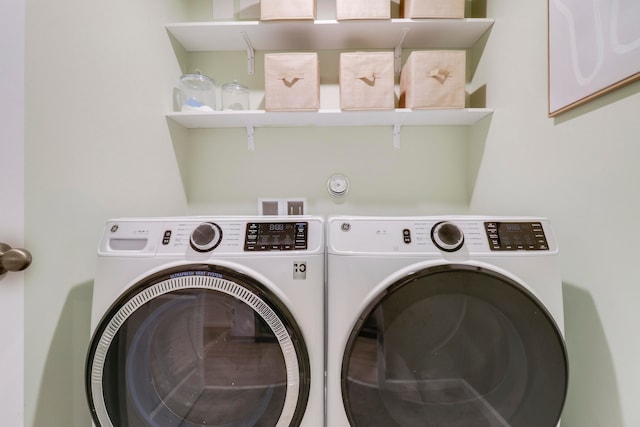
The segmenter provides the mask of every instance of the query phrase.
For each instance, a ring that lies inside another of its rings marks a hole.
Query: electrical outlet
[[[292,199],[291,200],[287,200],[287,215],[304,215],[305,211],[305,204],[304,200]]]

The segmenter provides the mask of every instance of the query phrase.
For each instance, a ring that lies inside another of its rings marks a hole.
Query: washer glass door
[[[136,285],[111,308],[98,327],[91,344],[87,365],[87,390],[95,425],[101,427],[238,426],[298,426],[302,417],[308,397],[309,381],[309,360],[299,329],[285,306],[261,284],[246,276],[223,268],[206,265],[191,266],[156,274]]]
[[[351,426],[358,427],[430,426],[473,427],[555,427],[559,421],[567,390],[568,370],[567,357],[562,336],[553,319],[538,300],[522,286],[509,278],[486,269],[461,265],[450,265],[425,269],[394,283],[367,308],[350,336],[343,359],[342,374],[343,400]]]

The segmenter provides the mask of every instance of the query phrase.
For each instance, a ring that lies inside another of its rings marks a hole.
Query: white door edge
[[[25,14],[26,0],[13,0],[0,3],[0,75],[0,142],[0,213],[0,241],[15,247],[24,247],[24,122],[25,100],[24,80],[25,70]],[[24,273],[9,273],[0,282],[0,337],[2,341],[0,356],[0,426],[24,427]]]

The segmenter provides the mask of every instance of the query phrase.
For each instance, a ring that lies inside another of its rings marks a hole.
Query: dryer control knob
[[[464,235],[460,228],[451,222],[443,221],[434,225],[431,231],[431,238],[435,245],[440,249],[447,252],[454,252],[460,249],[464,243]]]
[[[197,226],[191,234],[190,241],[191,247],[198,252],[209,252],[216,248],[220,243],[222,239],[222,231],[216,223],[205,222]]]

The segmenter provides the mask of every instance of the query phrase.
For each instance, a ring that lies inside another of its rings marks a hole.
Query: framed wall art
[[[640,0],[548,0],[549,92],[549,116],[553,117],[640,78]]]

